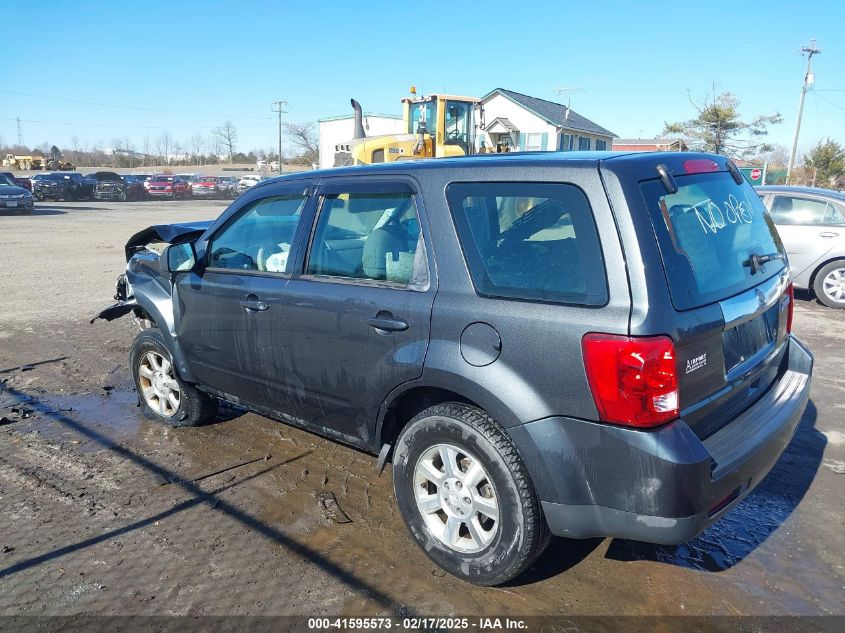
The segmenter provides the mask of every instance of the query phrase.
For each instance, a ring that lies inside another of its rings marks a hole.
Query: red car
[[[18,177],[14,176],[11,172],[0,172],[0,174],[7,176],[11,180],[14,185],[25,188],[31,192],[32,190],[32,185],[30,179],[26,177]]]
[[[178,176],[168,175],[163,174],[161,175],[155,175],[145,182],[148,195],[152,197],[163,197],[174,198],[181,197],[189,197],[191,193],[190,183]]]
[[[219,178],[214,176],[200,176],[192,183],[192,194],[195,196],[218,198],[222,196],[222,185]]]

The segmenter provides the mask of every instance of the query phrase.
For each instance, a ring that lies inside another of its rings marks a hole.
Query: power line
[[[833,102],[829,100],[818,94],[815,94],[815,96],[823,101],[836,108],[845,111],[845,107],[844,107]]]
[[[0,89],[0,93],[72,103],[127,110],[151,112],[184,116],[196,116],[220,118],[256,119],[265,120],[271,118],[266,116],[241,116],[233,117],[229,115],[188,112],[181,112],[162,109],[113,104],[60,97],[49,95],[44,95],[14,91]]]
[[[80,127],[124,128],[129,129],[201,129],[210,130],[215,129],[220,126],[196,126],[188,124],[155,125],[149,126],[131,124],[111,123],[113,124],[72,122],[64,121],[40,120],[23,119],[19,118],[0,118],[0,120],[43,124],[60,125],[70,125]],[[254,124],[249,126],[240,126],[250,128],[263,128],[265,125],[258,125]]]

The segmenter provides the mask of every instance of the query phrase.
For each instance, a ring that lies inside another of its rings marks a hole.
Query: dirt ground
[[[470,586],[440,572],[409,539],[394,504],[389,469],[379,478],[374,457],[229,406],[215,424],[193,429],[173,429],[140,418],[126,363],[133,332],[128,319],[88,324],[95,312],[112,301],[114,282],[124,263],[122,247],[128,236],[150,224],[213,218],[224,209],[226,202],[203,201],[40,204],[32,217],[0,215],[0,604],[0,615],[127,614],[189,615],[488,614],[616,614],[845,614],[845,439],[844,314],[825,308],[806,296],[798,297],[794,330],[817,355],[812,400],[792,444],[765,482],[733,512],[693,541],[674,548],[615,540],[555,541],[533,568],[509,586],[493,589]]]

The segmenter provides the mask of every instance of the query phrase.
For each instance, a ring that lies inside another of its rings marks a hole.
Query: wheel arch
[[[845,262],[845,254],[839,252],[839,254],[825,258],[826,259],[816,265],[810,277],[808,288],[814,292],[814,285],[818,274],[820,270],[829,264],[837,261],[841,261]]]
[[[496,395],[482,386],[458,374],[445,374],[437,379],[419,380],[405,383],[391,392],[381,405],[376,423],[374,448],[378,449],[386,444],[393,444],[404,427],[420,412],[432,406],[446,402],[458,402],[473,406],[487,413],[505,430],[519,422],[512,410]]]

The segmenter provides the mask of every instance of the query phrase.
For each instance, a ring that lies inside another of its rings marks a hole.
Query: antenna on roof
[[[576,87],[558,87],[554,89],[555,93],[560,96],[566,96],[566,105],[565,120],[568,120],[570,112],[571,93],[576,92],[583,92],[584,90],[580,88]]]

